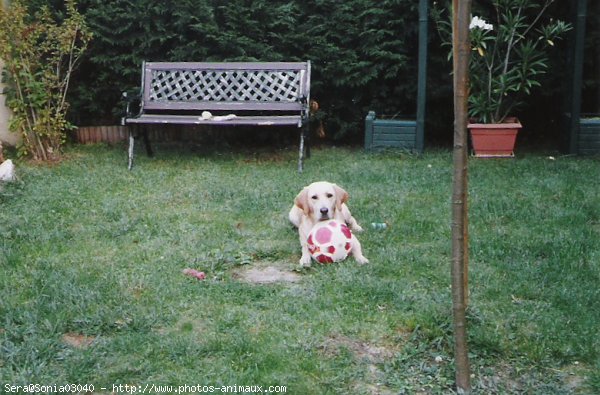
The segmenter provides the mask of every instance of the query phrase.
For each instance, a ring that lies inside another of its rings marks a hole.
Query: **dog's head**
[[[349,195],[344,189],[332,183],[322,181],[313,183],[303,189],[297,196],[295,200],[295,204],[304,211],[305,215],[309,216],[316,222],[326,220],[333,219],[335,214],[336,210],[340,210],[343,203],[347,202]]]

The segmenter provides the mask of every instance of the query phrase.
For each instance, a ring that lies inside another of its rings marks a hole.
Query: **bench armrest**
[[[138,115],[141,114],[141,93],[135,93],[133,94],[129,92],[125,91],[122,92],[122,97],[123,99],[126,103],[125,116],[126,118],[130,118],[134,116],[134,114],[132,110],[133,104],[136,103],[139,108]]]
[[[310,115],[310,106],[308,97],[304,96],[298,98],[298,100],[302,105],[302,110],[301,114],[302,118],[306,120],[309,119]]]

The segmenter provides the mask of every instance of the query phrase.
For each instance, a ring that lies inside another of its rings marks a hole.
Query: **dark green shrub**
[[[139,90],[140,68],[142,60],[167,61],[229,61],[233,60],[288,61],[311,60],[313,65],[311,96],[320,103],[321,111],[319,117],[323,119],[328,136],[337,140],[357,142],[362,140],[364,118],[368,110],[374,110],[379,114],[401,114],[414,117],[416,110],[418,23],[417,1],[409,0],[305,0],[184,0],[173,2],[150,0],[80,0],[80,6],[94,34],[94,39],[77,76],[71,98],[75,123],[82,125],[117,123],[122,115],[121,90]],[[451,65],[447,60],[447,48],[442,48],[434,26],[430,22],[429,37],[426,142],[447,144],[452,138],[452,88]],[[558,127],[562,106],[565,53],[564,44],[554,53],[544,86],[554,87],[549,91],[536,93],[526,105],[532,115],[516,114],[529,125],[527,135],[547,134]],[[556,1],[548,11],[549,16],[562,17],[569,13],[569,4]],[[538,131],[534,121],[541,121]]]
[[[78,85],[72,96],[78,111],[77,124],[116,123],[121,115],[120,91],[139,89],[140,65],[143,60],[162,61],[252,61],[311,60],[313,65],[312,97],[320,103],[329,137],[336,138],[361,136],[363,119],[368,109],[374,109],[379,113],[415,113],[416,76],[417,10],[413,1],[374,1],[356,0],[341,2],[332,0],[316,1],[249,1],[185,0],[173,2],[115,0],[115,1],[86,0],[81,2],[85,16],[94,34],[87,58],[78,75]]]

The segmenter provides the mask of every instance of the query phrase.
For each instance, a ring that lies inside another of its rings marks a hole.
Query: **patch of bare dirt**
[[[276,266],[268,265],[270,266],[256,267],[252,266],[248,267],[243,267],[235,271],[233,275],[235,278],[245,282],[256,284],[290,283],[295,283],[301,281],[301,275],[291,270],[287,270]]]
[[[577,391],[583,391],[586,386],[588,372],[586,367],[582,366],[579,362],[575,362],[574,364],[564,367],[562,376],[562,382],[564,383],[565,389],[571,393],[582,393]]]
[[[91,337],[76,333],[67,333],[62,336],[62,341],[67,345],[74,348],[86,348],[92,345],[96,338],[95,337]]]
[[[391,346],[380,344],[374,344],[362,341],[338,334],[329,336],[322,346],[325,353],[331,356],[338,355],[341,349],[345,349],[351,352],[357,360],[366,363],[365,382],[357,382],[353,384],[356,393],[365,393],[373,395],[390,395],[395,393],[383,384],[384,378],[384,374],[378,365],[393,358],[396,352]]]
[[[395,351],[383,345],[376,345],[341,335],[332,335],[323,343],[323,348],[326,354],[333,355],[337,355],[342,347],[352,352],[357,359],[366,361],[372,363],[381,363],[395,355]]]

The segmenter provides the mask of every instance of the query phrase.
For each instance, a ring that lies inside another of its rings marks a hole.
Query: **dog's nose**
[[[324,207],[320,209],[320,211],[323,217],[324,216],[328,214],[328,208]]]

